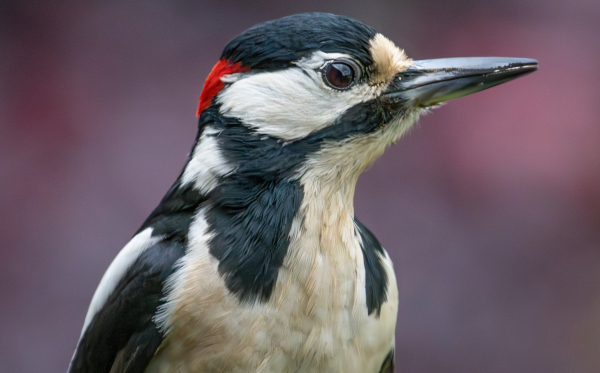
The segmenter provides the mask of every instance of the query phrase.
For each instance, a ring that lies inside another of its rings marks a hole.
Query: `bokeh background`
[[[352,16],[379,29],[416,59],[463,56],[507,56],[537,58],[541,63],[539,72],[493,89],[453,101],[429,115],[359,179],[355,212],[377,235],[395,261],[401,299],[396,339],[398,372],[600,372],[600,28],[600,2],[596,0],[372,0],[283,2],[274,0],[234,1],[0,1],[0,373],[64,372],[76,343],[90,298],[105,269],[178,175],[195,136],[197,99],[205,78],[227,42],[252,24],[298,12],[325,11]]]

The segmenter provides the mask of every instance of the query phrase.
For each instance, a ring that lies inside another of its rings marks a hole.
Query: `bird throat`
[[[260,136],[234,118],[221,116],[217,107],[209,107],[200,117],[202,133],[193,154],[193,158],[202,156],[202,162],[195,165],[192,158],[184,172],[184,179],[189,169],[204,177],[214,178],[212,182],[200,182],[199,178],[186,177],[200,186],[215,185],[204,191],[205,199],[200,208],[208,226],[211,237],[208,243],[210,255],[218,261],[218,271],[229,291],[243,302],[269,302],[281,277],[281,270],[291,271],[291,279],[308,284],[315,284],[315,273],[344,273],[355,277],[360,266],[364,273],[361,239],[356,227],[353,202],[355,187],[359,174],[384,151],[385,145],[368,137],[326,147],[318,143],[283,143],[275,138]],[[208,161],[219,158],[228,167],[215,167]],[[344,280],[340,278],[323,279],[320,283],[333,283]],[[197,151],[207,144],[207,152]],[[201,167],[210,168],[210,173]]]

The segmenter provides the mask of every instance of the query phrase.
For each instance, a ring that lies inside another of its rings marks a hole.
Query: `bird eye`
[[[355,81],[358,75],[358,66],[355,66],[349,62],[343,61],[333,61],[326,66],[323,72],[324,79],[328,85],[333,88],[340,89],[346,89],[350,87]]]

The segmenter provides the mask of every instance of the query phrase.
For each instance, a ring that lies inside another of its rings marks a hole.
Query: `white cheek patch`
[[[246,125],[254,129],[259,133],[289,141],[297,140],[332,124],[346,111],[357,104],[373,99],[376,93],[375,89],[365,84],[356,86],[348,90],[341,91],[328,87],[323,81],[320,73],[314,70],[322,66],[325,61],[343,56],[339,54],[326,54],[322,52],[315,52],[311,56],[284,70],[251,74],[234,82],[219,94],[217,100],[221,105],[220,111],[222,115],[238,118]]]
[[[234,167],[226,162],[218,145],[216,138],[219,132],[213,128],[207,127],[198,143],[195,147],[191,158],[184,171],[182,178],[182,186],[192,182],[199,191],[206,194],[217,186],[219,178],[233,171]]]

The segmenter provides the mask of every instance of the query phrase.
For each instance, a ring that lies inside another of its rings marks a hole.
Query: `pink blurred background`
[[[247,27],[266,20],[304,11],[325,11],[349,15],[377,28],[416,59],[463,56],[501,56],[538,58],[540,71],[502,86],[452,102],[423,118],[417,126],[359,179],[355,212],[377,235],[395,261],[401,299],[396,339],[398,372],[600,372],[600,104],[600,2],[592,0],[307,1],[295,4],[272,0],[242,1],[169,2],[1,1],[0,10],[0,372],[64,372],[78,338],[90,298],[108,264],[158,202],[179,173],[196,131],[195,110],[203,82],[227,42]]]

